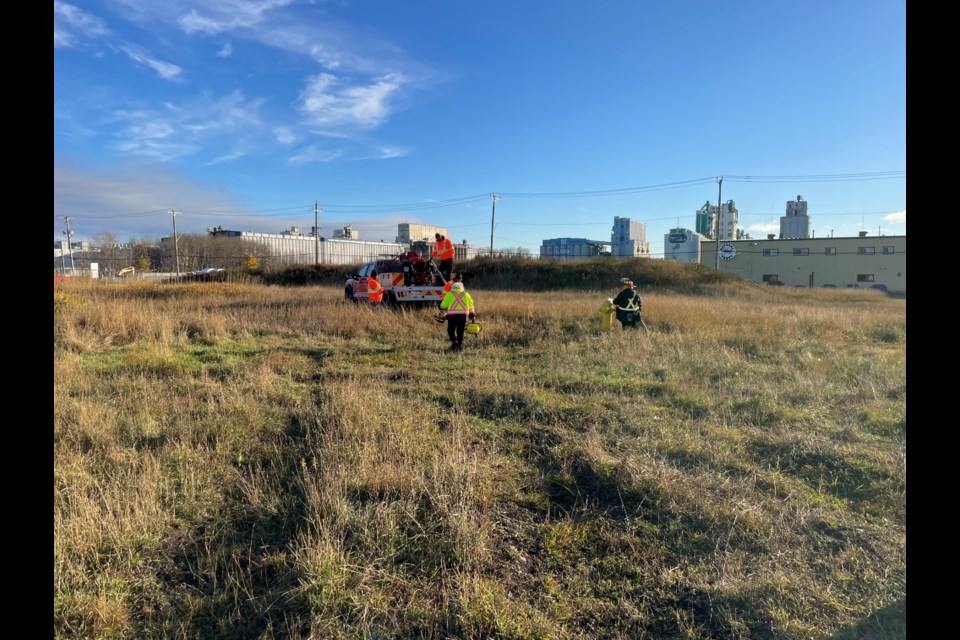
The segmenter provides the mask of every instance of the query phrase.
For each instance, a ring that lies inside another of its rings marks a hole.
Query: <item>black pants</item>
[[[465,329],[467,322],[467,314],[451,314],[447,316],[447,331],[452,345],[462,345],[464,337]]]
[[[648,333],[648,329],[642,319],[642,316],[640,312],[634,312],[630,313],[626,313],[620,320],[623,329],[633,329],[642,328],[645,333]]]
[[[439,266],[439,270],[443,276],[444,280],[450,281],[452,275],[453,263],[453,259],[449,259],[445,260],[441,260]]]

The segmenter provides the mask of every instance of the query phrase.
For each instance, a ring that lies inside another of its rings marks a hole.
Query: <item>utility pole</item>
[[[173,210],[170,211],[172,216],[173,224],[173,235],[175,247],[175,256],[176,274],[179,279],[180,273],[180,264],[178,246],[178,239],[175,220],[178,212]]]
[[[719,271],[719,253],[720,231],[720,218],[722,207],[722,175],[718,179],[718,209],[716,219],[715,250],[715,269]]]
[[[491,226],[490,253],[491,258],[493,257],[494,237],[494,231],[495,209],[496,201],[500,199],[499,197],[494,194],[489,194],[492,201]]]
[[[74,268],[74,261],[72,253],[72,238],[73,232],[70,228],[70,218],[65,216],[65,223],[66,229],[64,232],[67,238],[67,248],[70,255],[71,261],[71,276],[75,275]]]
[[[318,217],[320,209],[319,209],[317,201],[315,201],[315,223],[314,227],[315,243],[315,265],[319,265],[319,234]]]

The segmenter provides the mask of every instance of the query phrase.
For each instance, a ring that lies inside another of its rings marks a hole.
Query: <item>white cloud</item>
[[[300,109],[310,123],[322,127],[333,127],[353,125],[366,128],[373,128],[383,123],[390,115],[390,99],[400,88],[405,80],[401,74],[390,74],[373,80],[371,85],[338,86],[344,81],[331,74],[324,73],[308,78],[304,90],[300,93],[301,103]]]
[[[86,12],[75,6],[61,1],[54,0],[54,48],[73,46],[77,41],[77,35],[89,38],[96,38],[110,33],[102,19],[96,16]]]
[[[386,147],[380,148],[380,158],[388,158],[401,157],[405,156],[409,154],[409,149]]]
[[[233,52],[232,44],[228,42],[217,52],[217,55],[222,58],[226,58],[231,56]]]
[[[341,155],[341,151],[324,149],[316,145],[310,145],[296,155],[288,159],[288,164],[296,166],[318,162],[328,162],[333,160]]]
[[[182,68],[174,64],[157,60],[147,55],[137,48],[130,45],[120,47],[130,58],[139,63],[147,66],[154,70],[163,78],[169,80],[177,80],[183,71]]]
[[[265,0],[259,1],[237,0],[223,0],[216,2],[209,2],[202,8],[203,14],[194,7],[186,14],[179,17],[177,22],[186,33],[196,33],[215,34],[239,28],[248,28],[258,24],[263,20],[266,12],[290,4],[293,0]]]
[[[204,99],[198,104],[194,104],[183,110],[185,114],[204,113],[204,119],[193,122],[185,122],[184,126],[193,132],[198,133],[208,131],[232,131],[243,130],[260,126],[259,110],[266,101],[262,98],[247,100],[239,89],[216,100]]]
[[[748,227],[748,231],[751,233],[779,233],[779,222],[770,222],[772,223],[758,224],[753,224]]]
[[[906,211],[904,210],[893,213],[884,216],[883,220],[889,223],[897,224],[906,222]]]
[[[204,166],[208,166],[227,162],[238,159],[247,155],[246,151],[235,149],[223,155],[215,158],[209,162],[203,164]]]
[[[276,140],[283,144],[290,144],[296,141],[297,139],[296,135],[287,127],[274,127],[273,132]]]
[[[261,128],[258,110],[266,102],[262,99],[247,100],[238,89],[217,99],[208,97],[185,104],[164,103],[164,110],[122,110],[114,113],[112,119],[126,124],[118,134],[121,140],[115,147],[119,151],[147,156],[161,160],[167,160],[197,153],[202,149],[217,148],[218,137],[230,136],[228,143],[231,149],[237,149],[237,134],[245,140],[254,139]],[[234,151],[218,155],[216,160],[222,162],[240,156]]]

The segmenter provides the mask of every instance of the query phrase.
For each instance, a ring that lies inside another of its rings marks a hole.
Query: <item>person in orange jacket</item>
[[[451,278],[455,253],[452,241],[439,233],[435,233],[436,243],[433,251],[431,254],[431,258],[439,257],[440,263],[439,270],[445,281],[449,281]]]
[[[384,292],[384,287],[379,282],[376,270],[372,270],[367,281],[367,287],[368,299],[371,304],[377,305],[381,304]]]

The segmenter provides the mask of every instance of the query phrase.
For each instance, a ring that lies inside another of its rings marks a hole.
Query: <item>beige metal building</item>
[[[435,234],[439,233],[444,236],[449,238],[445,227],[432,226],[415,223],[398,223],[398,234],[396,238],[396,243],[407,245],[420,241],[421,242],[431,243],[435,242]]]
[[[884,285],[893,294],[906,294],[906,236],[868,236],[866,231],[858,236],[792,239],[740,240],[704,240],[701,244],[701,264],[758,283],[782,284],[786,286],[807,287],[869,288],[875,285]]]
[[[364,241],[342,237],[328,238],[302,234],[300,227],[293,227],[288,231],[280,234],[245,231],[225,230],[219,227],[207,229],[210,235],[241,238],[258,243],[269,253],[268,257],[272,264],[312,264],[316,262],[323,264],[358,264],[375,260],[382,257],[397,255],[405,250],[402,244]]]

